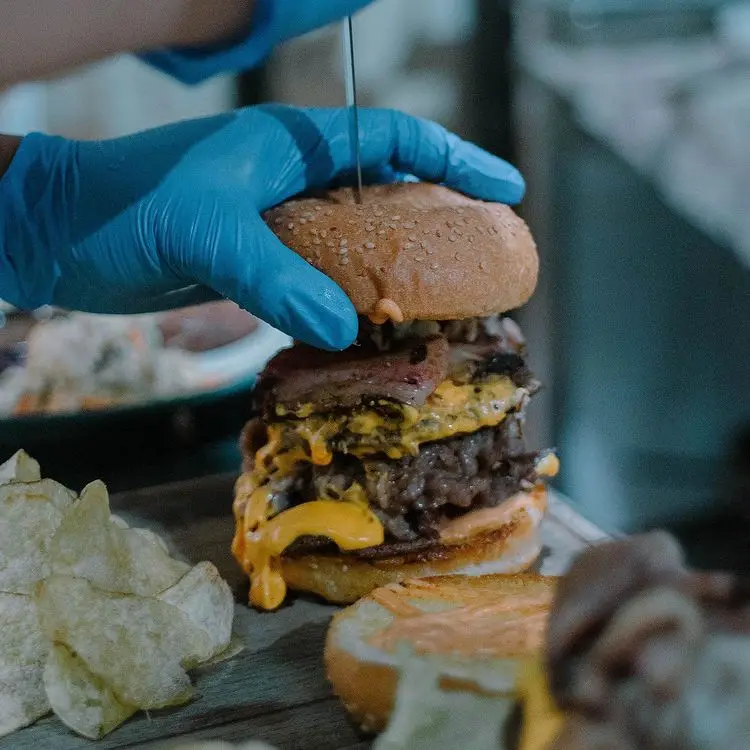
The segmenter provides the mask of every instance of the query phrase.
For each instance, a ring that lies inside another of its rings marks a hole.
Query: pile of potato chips
[[[187,670],[237,652],[231,642],[234,603],[231,591],[212,564],[205,562],[192,567],[171,557],[164,542],[152,531],[132,528],[110,512],[107,489],[101,481],[88,484],[79,497],[58,483],[41,477],[39,464],[22,451],[0,467],[0,736],[27,725],[51,711],[73,730],[90,739],[101,738],[137,711],[182,704],[192,697],[193,689]]]

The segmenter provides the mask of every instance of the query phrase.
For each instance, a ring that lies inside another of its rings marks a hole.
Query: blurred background
[[[521,166],[530,187],[522,211],[538,241],[543,263],[536,299],[517,315],[529,338],[532,364],[546,387],[532,408],[531,440],[558,448],[564,465],[558,486],[590,519],[611,530],[632,531],[664,524],[679,532],[700,561],[743,564],[747,545],[738,536],[750,496],[750,3],[700,0],[380,0],[355,20],[361,103],[401,109],[436,120]],[[343,103],[341,44],[336,28],[298,40],[278,50],[263,68],[238,80],[226,79],[187,89],[129,58],[110,60],[54,81],[20,86],[0,96],[0,131],[21,133],[39,129],[85,139],[112,136],[170,121],[272,99],[306,106]],[[191,433],[190,451],[174,459],[173,478],[233,465],[236,428],[245,418],[240,401],[221,417],[203,416],[213,429]],[[156,467],[150,473],[109,478],[118,487],[164,477]]]

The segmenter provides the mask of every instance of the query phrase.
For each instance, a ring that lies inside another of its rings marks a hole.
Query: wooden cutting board
[[[195,673],[200,698],[181,708],[138,715],[100,742],[92,743],[71,733],[54,716],[0,740],[0,750],[71,750],[79,748],[166,748],[189,741],[216,740],[239,742],[260,738],[284,750],[332,750],[342,748],[369,748],[371,743],[351,726],[343,709],[331,693],[323,671],[322,652],[327,626],[336,608],[300,597],[277,613],[259,613],[246,606],[247,585],[228,551],[233,532],[231,501],[234,475],[225,475],[125,493],[112,497],[112,509],[134,525],[151,527],[168,539],[175,552],[193,564],[206,559],[214,563],[236,593],[235,630],[246,646],[237,658]],[[562,574],[575,554],[608,537],[559,499],[554,497],[543,529],[544,549],[539,569],[546,574]]]

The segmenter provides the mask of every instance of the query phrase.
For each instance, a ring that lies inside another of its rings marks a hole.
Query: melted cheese
[[[560,468],[560,463],[558,457],[552,452],[548,452],[540,458],[540,459],[536,464],[535,469],[538,476],[553,478],[558,475]]]
[[[327,465],[331,459],[330,442],[336,439],[338,450],[360,457],[384,452],[390,459],[398,459],[408,455],[417,455],[421,444],[440,440],[500,424],[511,410],[518,406],[527,394],[527,390],[517,387],[507,376],[492,376],[480,384],[456,384],[450,381],[443,382],[421,408],[382,402],[383,410],[368,408],[345,414],[327,415],[313,413],[311,405],[304,405],[294,412],[295,419],[276,424],[285,434],[288,444],[302,441],[307,447],[313,463],[317,465]],[[288,414],[282,408],[278,415]]]
[[[281,513],[255,530],[245,534],[246,563],[249,568],[251,581],[250,598],[252,603],[264,609],[274,609],[281,604],[286,593],[286,586],[280,567],[280,555],[298,538],[304,536],[321,536],[329,538],[344,550],[354,550],[381,544],[384,539],[383,527],[368,507],[357,503],[321,500],[303,504]]]
[[[354,550],[382,544],[384,540],[383,526],[367,505],[364,489],[357,484],[352,485],[340,500],[323,499],[303,504],[274,515],[272,485],[268,483],[271,477],[288,475],[301,458],[297,449],[287,452],[279,451],[279,434],[269,431],[269,443],[258,451],[254,470],[241,476],[236,485],[234,506],[236,529],[231,551],[250,578],[250,602],[262,609],[275,609],[283,603],[287,589],[281,566],[281,555],[297,539],[304,536],[323,536],[329,538],[344,550]]]
[[[540,655],[525,664],[518,679],[518,692],[523,711],[522,730],[519,750],[547,750],[560,732],[565,717],[557,707],[550,693],[545,669]]]

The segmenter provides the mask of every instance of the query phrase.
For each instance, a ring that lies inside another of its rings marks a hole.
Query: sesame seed
[[[384,214],[383,210],[377,209],[373,212],[376,217],[382,217]]]
[[[414,221],[408,221],[404,223],[404,228],[409,229],[414,229],[416,225]]]
[[[400,227],[399,226],[397,223],[393,222],[389,224],[389,227],[394,230],[396,230]]]
[[[439,268],[439,264],[435,263],[432,263],[430,266],[431,270],[438,270]]]
[[[309,240],[304,240],[303,243],[303,247],[305,247],[307,248],[311,246],[311,241]]]
[[[332,248],[336,245],[335,244],[332,240],[328,240],[326,243],[326,246],[330,248]]]
[[[463,230],[456,228],[454,231],[457,236],[463,236]]]
[[[326,238],[328,236],[328,232],[327,230],[323,230],[319,233],[322,238]]]
[[[340,264],[343,265],[347,265],[349,262],[349,258],[347,257],[342,257],[340,261]]]
[[[308,263],[312,263],[313,261],[312,257],[308,256],[307,258],[306,256],[306,260]]]
[[[403,249],[407,251],[410,250],[414,249],[415,245],[413,245],[415,244],[410,242],[405,244]]]
[[[454,255],[454,259],[458,261],[459,260],[461,259],[460,254],[461,253],[456,252]]]
[[[294,229],[295,225],[293,222],[289,222],[287,225],[287,229],[292,230]]]
[[[425,241],[421,241],[420,244],[421,248],[425,249],[426,248],[428,247],[428,243]]]
[[[457,208],[457,212],[458,214],[462,214],[464,213],[464,209],[460,207]]]
[[[366,242],[364,246],[365,248],[369,249],[373,249],[377,246],[372,242]]]
[[[307,223],[307,219],[303,217],[299,219],[299,223],[302,225],[304,225]]]
[[[378,235],[382,236],[386,234],[386,231],[383,229],[382,229],[377,232]]]
[[[374,225],[370,224],[366,224],[368,225],[365,225],[365,229],[367,232],[371,232],[375,230],[375,229]]]
[[[415,261],[420,262],[424,262],[426,259],[424,257],[420,256],[416,256],[415,259]]]
[[[321,244],[321,240],[317,237],[314,237],[313,240],[313,244],[315,245],[319,245]]]
[[[344,247],[348,245],[348,239],[346,238],[342,238],[339,243],[341,247]]]
[[[417,237],[413,235],[409,235],[408,237],[409,241],[413,242],[417,242]]]
[[[468,238],[467,237],[469,243],[473,243],[475,240],[475,236],[473,235],[469,235]]]
[[[430,255],[434,254],[434,249],[430,248],[427,249],[427,254]]]
[[[399,215],[394,215],[391,217],[393,221],[399,221],[401,220],[401,216]]]
[[[446,225],[448,228],[452,228],[455,226],[455,222],[448,220],[447,222],[446,220]]]
[[[284,220],[280,217],[276,217],[274,220],[274,222],[276,225],[280,225],[283,221]]]
[[[325,212],[326,217],[327,216],[331,216],[332,215],[332,211],[331,209],[327,209]]]
[[[486,270],[486,265],[482,260],[479,264],[480,271],[481,270]]]
[[[322,207],[321,206],[316,204],[315,206],[314,204],[314,210],[317,211],[321,211],[322,209]]]
[[[457,241],[457,237],[454,235],[450,235],[448,238],[450,242],[455,242]]]

